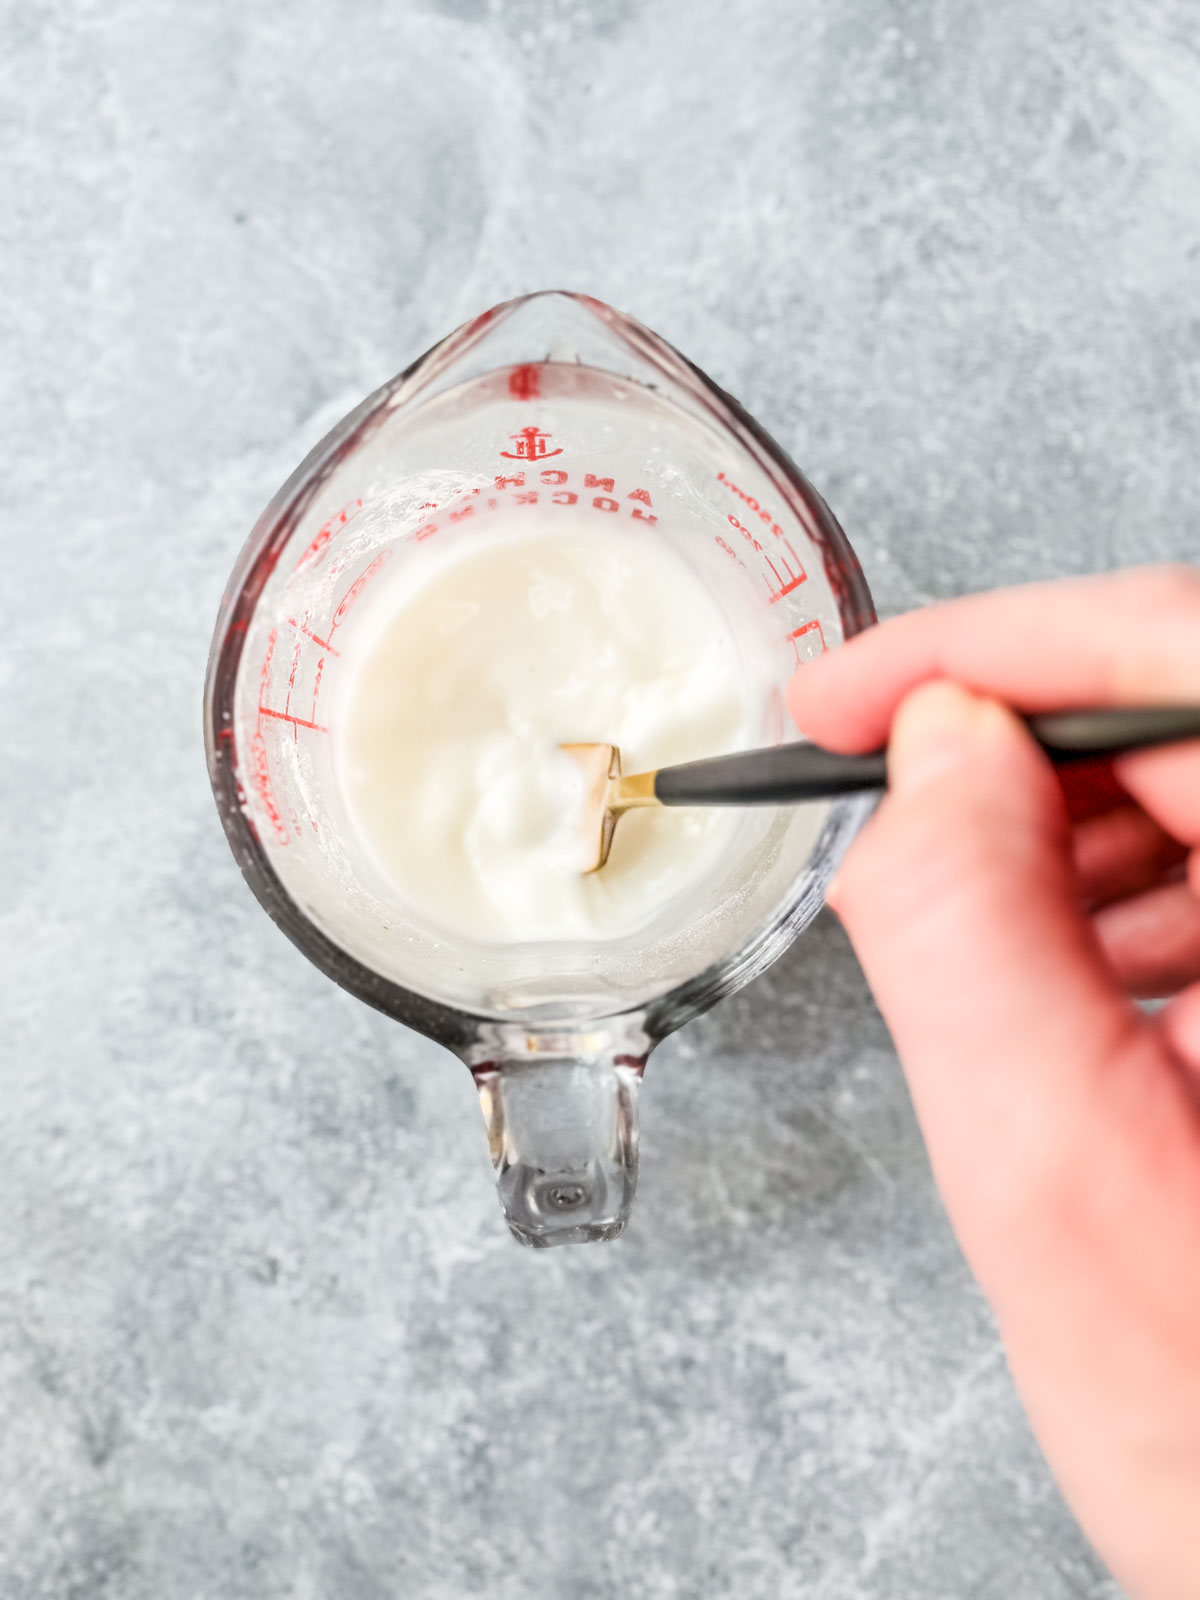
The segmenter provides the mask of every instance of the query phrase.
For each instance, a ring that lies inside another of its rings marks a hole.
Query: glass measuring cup
[[[868,589],[844,535],[813,488],[739,405],[648,329],[591,297],[549,291],[509,301],[468,322],[357,407],[312,451],[264,511],[235,567],[217,618],[204,699],[209,777],[233,853],[261,905],[314,964],[354,995],[448,1047],[469,1066],[480,1094],[502,1204],[514,1235],[532,1246],[615,1237],[626,1224],[637,1178],[637,1092],[648,1054],[663,1037],[762,971],[816,914],[831,875],[872,804],[861,795],[830,803],[817,836],[796,807],[743,813],[717,875],[631,936],[588,943],[477,944],[425,923],[356,847],[336,780],[330,725],[348,646],[370,610],[372,583],[388,568],[388,585],[420,581],[432,558],[520,519],[562,518],[602,539],[613,528],[668,540],[720,601],[773,683],[761,742],[791,738],[781,691],[797,666],[875,621]]]

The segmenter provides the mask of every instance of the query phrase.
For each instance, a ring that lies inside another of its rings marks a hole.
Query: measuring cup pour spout
[[[639,1086],[650,1043],[638,1028],[619,1021],[593,1025],[585,1031],[539,1032],[511,1024],[484,1024],[479,1042],[467,1055],[481,1099],[500,1198],[510,1229],[519,1241],[535,1248],[616,1238],[623,1231],[633,1202],[637,1178]]]

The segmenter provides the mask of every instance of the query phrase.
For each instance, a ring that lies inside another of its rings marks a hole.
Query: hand
[[[1016,1383],[1046,1456],[1078,1518],[1116,1575],[1139,1600],[1195,1600],[1200,1594],[1200,980],[1200,741],[1120,757],[1107,769],[1058,776],[1012,712],[1200,699],[1200,569],[1140,570],[970,597],[887,622],[799,671],[788,697],[798,726],[818,743],[852,753],[889,743],[890,792],[845,862],[830,898],[852,938],[903,1062],[938,1184],[963,1248],[994,1309]],[[1130,994],[1174,996],[1152,1016],[1133,1004]]]

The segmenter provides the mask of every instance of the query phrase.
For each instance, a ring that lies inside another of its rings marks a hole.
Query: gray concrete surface
[[[662,1049],[646,1082],[643,1190],[626,1240],[573,1253],[522,1254],[502,1230],[468,1077],[435,1049],[354,1004],[315,974],[263,917],[235,872],[208,795],[198,721],[205,651],[223,580],[256,513],[308,446],[347,406],[470,312],[531,286],[584,287],[643,317],[742,397],[808,468],[854,539],[883,610],[1013,579],[1200,552],[1200,63],[1195,0],[745,0],[300,0],[167,6],[133,0],[11,1],[0,14],[4,568],[0,1108],[0,1594],[7,1600],[635,1600],[735,1595],[740,1600],[1095,1600],[1115,1594],[1052,1487],[1014,1399],[992,1325],[942,1219],[893,1053],[845,940],[828,919],[761,982]]]

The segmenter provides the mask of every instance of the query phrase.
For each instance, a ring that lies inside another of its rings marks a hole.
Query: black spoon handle
[[[654,792],[663,805],[749,805],[803,801],[886,787],[886,751],[844,756],[809,743],[795,743],[723,756],[658,770]],[[1114,755],[1121,752],[1200,737],[1200,704],[1077,711],[1036,716],[1025,719],[1034,737],[1057,765]]]

